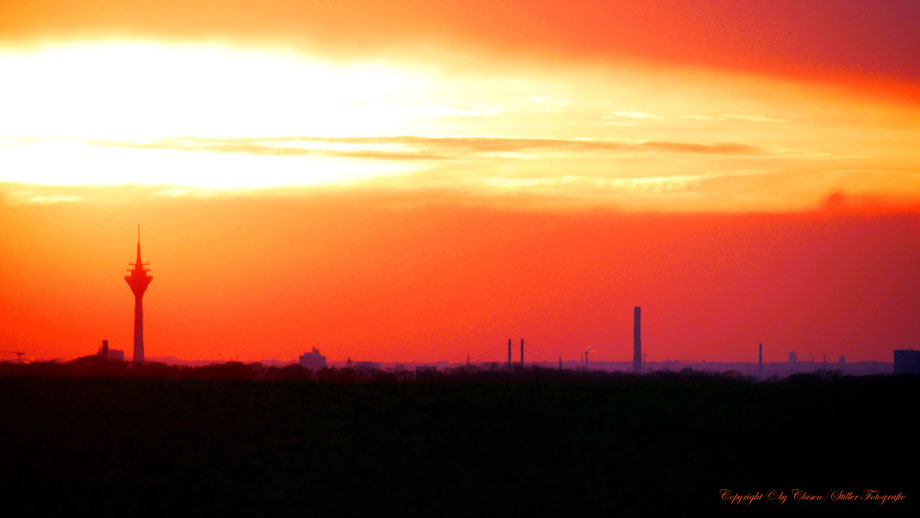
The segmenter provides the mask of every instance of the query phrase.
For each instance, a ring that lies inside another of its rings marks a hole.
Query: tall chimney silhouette
[[[634,373],[641,373],[642,364],[641,347],[641,307],[634,307],[634,348],[633,367]]]
[[[524,363],[524,340],[522,337],[520,344],[520,360],[522,367]]]
[[[760,343],[758,349],[759,362],[758,365],[758,379],[762,379],[763,375],[763,364],[762,347],[762,343]]]
[[[134,345],[134,351],[133,362],[136,364],[141,364],[145,362],[143,335],[143,313],[142,302],[143,296],[148,286],[152,280],[152,276],[148,276],[149,268],[145,268],[141,258],[140,231],[138,224],[138,237],[136,262],[128,270],[129,274],[125,278],[135,297]]]
[[[512,339],[508,339],[508,367],[509,371],[511,370],[512,366]]]

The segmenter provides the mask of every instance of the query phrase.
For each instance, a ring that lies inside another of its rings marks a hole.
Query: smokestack
[[[633,367],[634,373],[641,373],[642,364],[641,347],[641,307],[634,307],[634,350]]]
[[[512,341],[510,338],[508,341],[508,367],[509,371],[511,370],[512,366]]]
[[[520,360],[522,367],[524,363],[524,339],[521,339],[520,346]]]
[[[762,379],[763,375],[763,363],[762,348],[762,344],[763,343],[759,344],[758,352],[759,358],[758,375],[758,379]]]
[[[108,341],[106,340],[102,340],[102,352],[101,356],[104,358],[108,358],[109,356],[109,352]]]

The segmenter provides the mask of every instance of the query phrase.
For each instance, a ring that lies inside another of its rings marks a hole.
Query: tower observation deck
[[[140,229],[138,224],[138,231],[137,254],[136,261],[127,271],[130,273],[125,278],[135,297],[134,343],[134,351],[133,362],[136,364],[142,364],[145,358],[144,353],[143,330],[143,311],[142,302],[144,294],[153,277],[148,275],[149,269],[144,266],[150,263],[143,263],[141,257]]]

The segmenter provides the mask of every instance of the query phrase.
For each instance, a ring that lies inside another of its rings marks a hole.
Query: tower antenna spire
[[[137,245],[137,255],[136,262],[137,266],[142,264],[141,254],[140,233],[140,225],[138,224],[137,232],[138,236]]]

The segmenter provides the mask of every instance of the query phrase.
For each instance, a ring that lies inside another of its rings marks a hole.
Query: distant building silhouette
[[[839,365],[840,363],[842,365],[846,363],[845,356],[843,355],[842,354],[839,358]]]
[[[788,357],[788,362],[791,363],[796,363],[797,361],[797,354],[794,352],[789,352]]]
[[[763,379],[763,349],[762,344],[759,344],[758,349],[758,379]]]
[[[97,351],[97,356],[108,359],[120,361],[124,361],[124,351],[112,349],[110,349],[108,344],[108,340],[103,340],[102,345]]]
[[[894,374],[920,374],[920,351],[911,349],[909,350],[894,350]]]
[[[314,371],[322,369],[326,367],[326,359],[315,346],[310,353],[305,353],[299,357],[299,364],[303,367]]]
[[[4,351],[0,351],[0,353],[4,353],[16,355],[17,359],[17,363],[21,364],[26,362],[24,358],[27,354],[23,351],[14,351],[2,350]]]
[[[373,371],[377,370],[381,370],[381,365],[379,362],[367,361],[359,361],[354,363],[354,368],[357,370]]]
[[[144,267],[141,257],[140,230],[138,224],[138,237],[136,262],[132,268],[128,269],[129,274],[125,278],[135,297],[134,347],[134,353],[133,360],[135,364],[139,364],[143,363],[145,359],[143,333],[143,313],[142,302],[143,296],[148,286],[152,280],[152,276],[148,275],[149,269]]]

